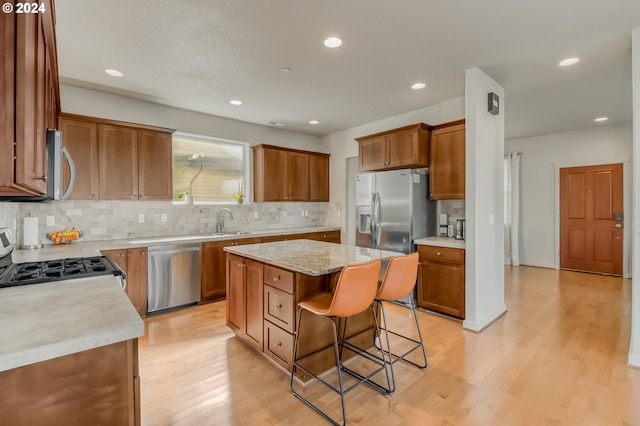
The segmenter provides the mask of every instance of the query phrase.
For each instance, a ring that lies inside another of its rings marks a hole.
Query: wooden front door
[[[623,164],[610,164],[608,165],[590,166],[560,169],[560,268],[617,275],[622,275],[623,243]]]

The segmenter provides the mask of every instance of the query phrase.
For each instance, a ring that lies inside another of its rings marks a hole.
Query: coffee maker
[[[465,219],[457,219],[456,224],[456,228],[455,239],[460,240],[464,240],[465,238],[466,231],[465,227],[466,227],[465,223]]]

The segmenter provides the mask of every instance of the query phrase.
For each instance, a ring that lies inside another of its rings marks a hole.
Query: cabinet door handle
[[[280,280],[280,276],[274,276],[273,279],[274,282],[276,282]]]
[[[274,343],[274,348],[276,348],[276,349],[282,346],[282,344],[280,343],[276,343],[275,345]]]
[[[442,254],[440,252],[436,252],[437,256],[440,256]]]
[[[283,306],[280,304],[276,305],[275,306],[275,310],[281,310],[279,309]]]

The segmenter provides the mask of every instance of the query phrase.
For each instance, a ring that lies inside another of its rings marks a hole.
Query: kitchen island
[[[337,278],[341,270],[347,265],[366,262],[373,259],[381,259],[383,262],[401,253],[309,240],[288,241],[225,247],[227,254],[227,325],[244,341],[267,356],[280,366],[291,372],[294,338],[297,329],[296,318],[298,302],[333,290]],[[308,321],[305,317],[305,333],[300,336],[299,356],[312,355],[307,358],[309,363],[314,363],[314,370],[323,371],[334,365],[331,333],[327,322],[310,316]],[[372,337],[372,314],[367,311],[350,321],[346,336],[371,342]],[[303,372],[299,371],[301,381],[307,380]]]

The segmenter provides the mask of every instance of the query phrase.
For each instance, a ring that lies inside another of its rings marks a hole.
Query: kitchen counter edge
[[[425,238],[415,239],[413,244],[420,245],[425,245],[432,246],[453,248],[460,249],[466,249],[466,245],[464,240],[458,240],[454,238],[442,237],[427,237]]]

